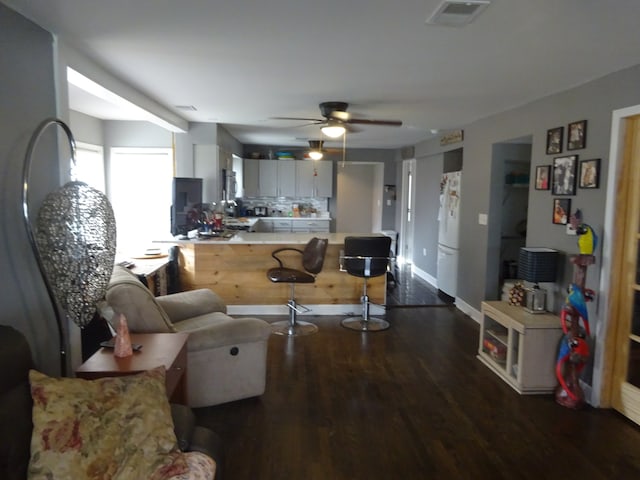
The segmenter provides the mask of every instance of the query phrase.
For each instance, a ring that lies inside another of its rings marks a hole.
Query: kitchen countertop
[[[346,233],[291,233],[285,232],[281,233],[236,231],[231,238],[196,239],[180,240],[174,239],[158,240],[153,243],[194,244],[217,244],[221,243],[230,244],[296,244],[305,245],[312,237],[327,238],[332,245],[343,244],[346,236],[360,234]],[[364,235],[376,235],[374,234],[361,234]]]

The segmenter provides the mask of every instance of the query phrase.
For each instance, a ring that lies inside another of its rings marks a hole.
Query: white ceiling
[[[465,27],[426,26],[425,21],[442,0],[167,0],[1,0],[60,37],[119,78],[189,121],[222,123],[240,142],[273,145],[306,145],[305,138],[320,138],[318,127],[299,127],[301,123],[269,119],[274,116],[321,118],[317,104],[323,101],[349,101],[349,111],[364,118],[399,119],[405,123],[401,128],[370,126],[348,136],[349,147],[390,148],[413,145],[433,135],[429,131],[460,128],[476,120],[572,87],[640,62],[640,6],[637,0],[496,0],[471,24]],[[72,108],[98,117],[113,118],[84,108],[72,94]],[[194,105],[198,111],[180,111],[175,105]]]

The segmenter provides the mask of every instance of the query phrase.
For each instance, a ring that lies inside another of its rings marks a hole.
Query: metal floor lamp
[[[67,375],[67,361],[68,339],[65,319],[69,318],[80,327],[87,325],[92,319],[96,310],[96,304],[103,296],[112,272],[115,258],[116,238],[115,219],[111,205],[104,194],[82,182],[71,181],[47,195],[38,212],[35,235],[30,221],[28,199],[29,180],[33,153],[43,133],[51,126],[58,126],[65,131],[71,150],[71,161],[75,167],[75,141],[69,127],[60,120],[53,118],[42,121],[30,139],[24,162],[22,200],[24,222],[30,244],[54,310],[59,338],[61,376]]]

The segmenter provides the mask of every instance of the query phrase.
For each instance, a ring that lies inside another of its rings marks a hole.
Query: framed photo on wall
[[[558,127],[547,130],[546,154],[558,154],[562,152],[563,137],[563,133],[564,127]]]
[[[576,191],[576,180],[578,156],[576,155],[567,155],[569,156],[558,157],[554,158],[553,165],[552,193],[555,195],[575,195]]]
[[[562,198],[555,198],[553,201],[553,208],[552,223],[554,224],[567,225],[570,215],[571,200]]]
[[[591,159],[587,160],[580,161],[579,178],[579,188],[586,189],[595,188],[599,188],[600,166],[600,159]]]
[[[571,150],[584,149],[586,146],[586,135],[587,123],[586,119],[581,121],[573,122],[568,125],[567,146],[567,150]]]
[[[550,165],[545,165],[536,167],[535,188],[537,190],[549,190],[549,182],[551,167]]]

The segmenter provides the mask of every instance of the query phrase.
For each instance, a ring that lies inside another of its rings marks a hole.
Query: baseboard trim
[[[411,273],[414,274],[434,287],[437,288],[437,279],[414,265],[412,265],[411,269]]]

